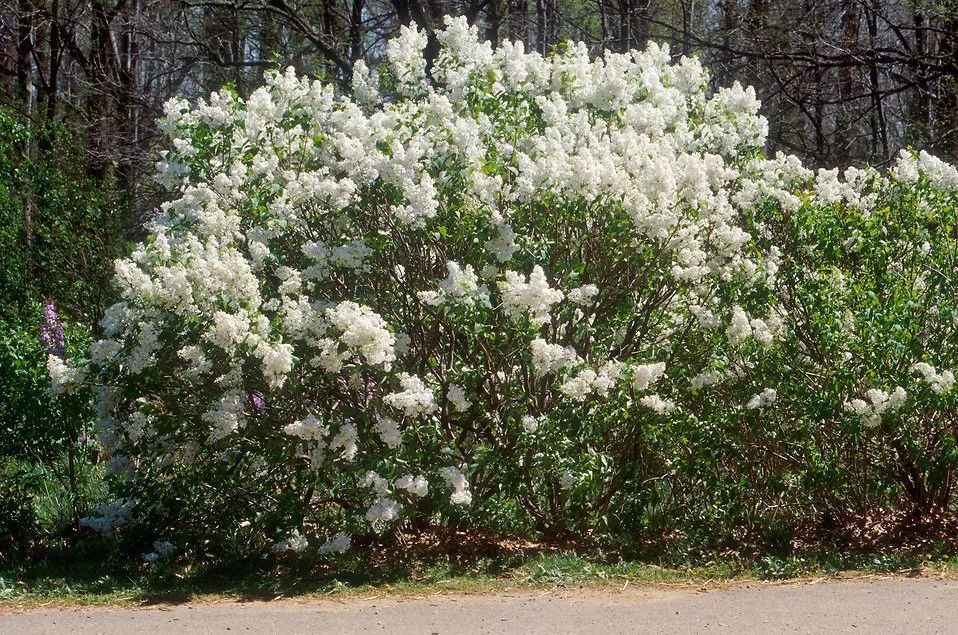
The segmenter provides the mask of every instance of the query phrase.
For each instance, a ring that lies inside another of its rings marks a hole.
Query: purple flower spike
[[[267,407],[266,401],[264,397],[259,392],[254,392],[249,395],[250,403],[254,412],[259,413],[263,412]]]
[[[52,299],[47,298],[43,302],[43,318],[40,327],[40,337],[47,353],[59,357],[64,357],[65,351],[65,336],[63,326]]]

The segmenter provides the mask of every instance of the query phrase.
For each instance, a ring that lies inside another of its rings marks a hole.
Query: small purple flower
[[[40,326],[40,337],[47,353],[59,357],[64,357],[65,351],[65,336],[63,326],[52,299],[47,298],[43,302],[43,319]]]
[[[259,413],[263,412],[267,408],[267,404],[265,398],[259,392],[254,392],[249,395],[249,400],[251,405],[254,412]]]

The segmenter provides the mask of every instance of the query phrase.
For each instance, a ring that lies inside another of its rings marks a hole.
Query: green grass
[[[958,558],[931,560],[908,555],[852,558],[816,557],[779,559],[767,557],[753,563],[717,562],[698,567],[662,566],[638,562],[606,562],[568,552],[482,558],[464,565],[445,559],[412,562],[399,566],[375,566],[357,556],[340,562],[335,572],[294,565],[265,568],[238,564],[227,567],[197,568],[170,566],[124,565],[107,561],[50,557],[38,563],[0,565],[0,605],[108,605],[170,603],[216,599],[268,599],[325,595],[414,594],[444,592],[473,593],[491,592],[508,588],[617,587],[649,585],[711,585],[760,580],[778,580],[875,574],[913,574],[931,570],[940,575],[958,575]]]

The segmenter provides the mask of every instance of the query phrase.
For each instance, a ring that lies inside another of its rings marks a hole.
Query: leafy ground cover
[[[589,553],[571,546],[546,545],[511,539],[490,540],[462,533],[457,544],[410,540],[400,557],[385,557],[382,549],[374,548],[341,561],[336,568],[301,561],[273,563],[251,562],[211,565],[144,564],[125,561],[118,552],[104,559],[104,552],[75,555],[74,551],[52,549],[36,562],[10,562],[0,565],[0,608],[70,605],[133,605],[225,600],[266,600],[292,597],[393,595],[453,592],[460,593],[486,593],[511,589],[693,585],[709,587],[756,581],[891,575],[958,577],[958,558],[920,550],[839,556],[819,552],[787,557],[766,556],[755,560],[725,559],[694,565],[672,562],[656,563],[622,559],[613,554]]]

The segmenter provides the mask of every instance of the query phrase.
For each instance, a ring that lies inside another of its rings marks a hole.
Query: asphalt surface
[[[480,595],[441,594],[425,596],[200,603],[129,608],[0,608],[0,633],[7,635],[26,633],[285,633],[512,633],[725,633],[958,633],[958,580],[898,578],[791,584],[751,584],[706,590],[694,587],[684,588],[566,589],[551,591],[519,591]]]

